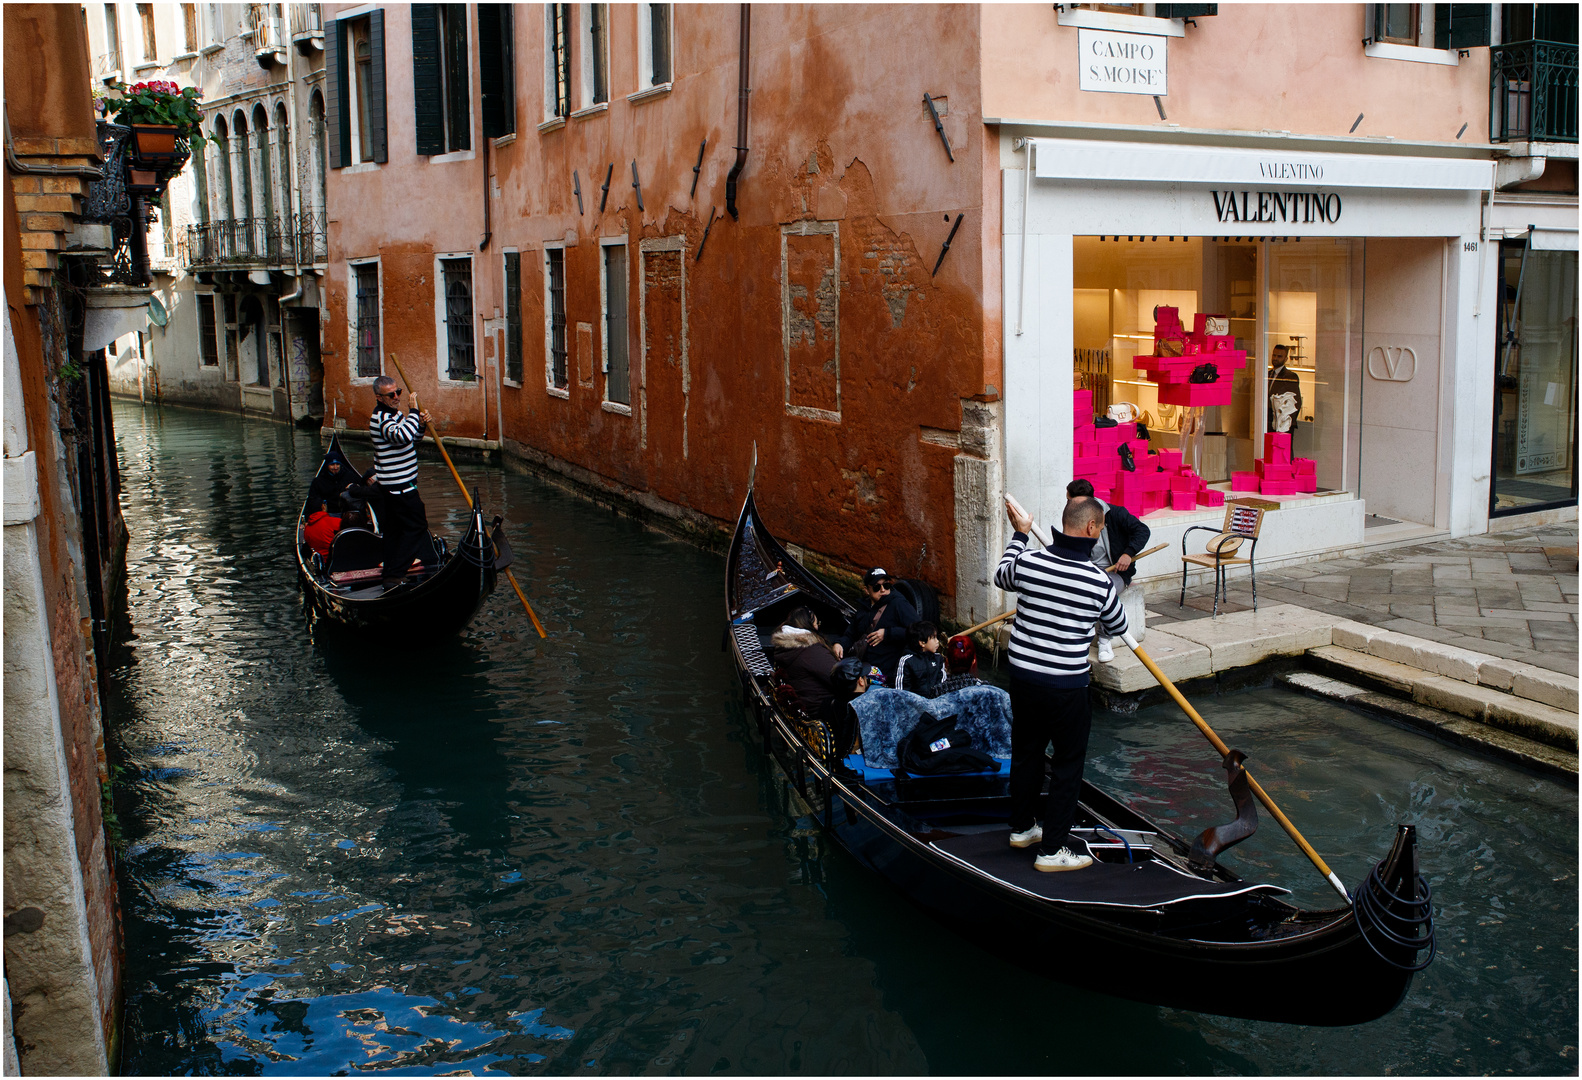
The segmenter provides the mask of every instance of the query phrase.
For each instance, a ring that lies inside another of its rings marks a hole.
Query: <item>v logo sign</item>
[[[1415,352],[1410,346],[1388,346],[1381,345],[1371,348],[1367,358],[1367,372],[1376,381],[1409,382],[1415,377],[1417,367],[1417,357]]]

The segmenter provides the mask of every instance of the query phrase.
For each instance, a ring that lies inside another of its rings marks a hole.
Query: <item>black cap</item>
[[[863,581],[864,586],[870,588],[882,580],[892,580],[891,575],[881,567],[875,567],[867,572],[864,576]]]

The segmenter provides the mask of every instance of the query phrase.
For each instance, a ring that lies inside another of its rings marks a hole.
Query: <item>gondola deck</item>
[[[796,791],[798,802],[839,846],[935,918],[1008,960],[1077,986],[1155,1004],[1254,1019],[1321,1025],[1359,1024],[1391,1012],[1403,999],[1414,975],[1432,960],[1434,946],[1428,883],[1418,871],[1415,829],[1401,824],[1389,851],[1354,893],[1351,907],[1306,911],[1284,899],[1280,887],[1241,880],[1220,861],[1201,872],[1189,863],[1191,845],[1088,781],[1083,782],[1077,825],[1099,861],[1081,871],[1046,873],[1033,869],[1031,851],[1009,849],[1009,802],[1006,775],[903,778],[846,753],[822,726],[788,710],[779,696],[769,635],[796,606],[810,606],[829,630],[838,631],[854,613],[852,607],[790,555],[763,525],[749,485],[726,564],[726,647],[733,655],[746,702],[756,717],[764,748]]]

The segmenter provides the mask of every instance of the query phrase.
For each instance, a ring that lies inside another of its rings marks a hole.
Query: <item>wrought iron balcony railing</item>
[[[1493,47],[1491,51],[1491,87],[1490,142],[1501,143],[1527,141],[1576,143],[1578,139],[1578,45],[1535,40]]]
[[[187,268],[196,269],[242,266],[284,267],[294,265],[310,265],[328,260],[324,213],[320,211],[272,218],[229,219],[187,226],[182,258]]]

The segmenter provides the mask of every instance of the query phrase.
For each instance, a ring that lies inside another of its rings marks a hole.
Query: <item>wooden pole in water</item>
[[[470,509],[474,507],[473,500],[451,459],[437,430],[431,433],[442,456]],[[506,567],[504,571],[531,621],[541,638],[547,638],[547,634],[510,569]],[[421,411],[417,392],[412,390],[395,353],[391,352],[390,357],[407,388],[411,390],[413,406]]]

